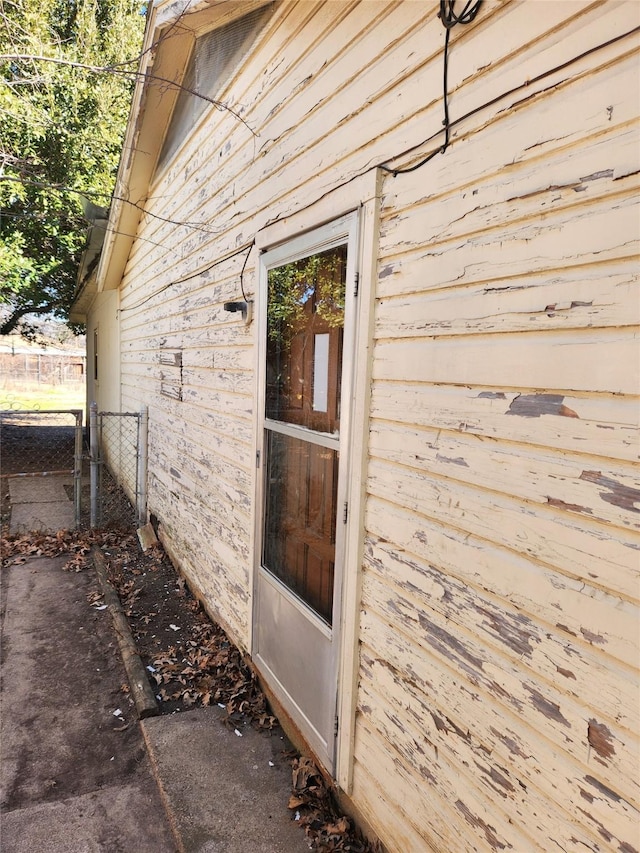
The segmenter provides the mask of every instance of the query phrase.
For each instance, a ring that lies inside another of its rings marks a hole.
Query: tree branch
[[[57,307],[56,303],[50,303],[38,306],[34,305],[29,305],[14,309],[8,317],[0,323],[0,335],[7,335],[16,329],[22,317],[28,314],[44,314],[49,313]]]
[[[131,70],[112,65],[108,66],[96,66],[64,59],[39,55],[14,53],[16,54],[0,54],[0,62],[24,62],[29,61],[50,63],[85,71],[96,74],[113,74],[136,80],[140,79],[165,86],[180,91],[184,91],[213,105],[217,108],[228,112],[244,125],[254,137],[258,138],[259,134],[253,130],[246,120],[235,110],[223,102],[219,101],[190,88],[184,86],[171,79],[158,76],[151,73]]]

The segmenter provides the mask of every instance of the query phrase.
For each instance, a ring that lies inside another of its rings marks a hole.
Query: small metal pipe
[[[147,516],[147,480],[148,458],[148,405],[142,405],[138,425],[137,493],[138,526],[142,527],[146,524]]]
[[[98,525],[98,504],[99,462],[98,423],[97,403],[93,401],[90,405],[90,527],[95,529]]]
[[[76,528],[80,526],[81,520],[81,493],[82,471],[82,411],[77,411],[75,417],[76,422],[75,429],[74,477],[74,519]]]

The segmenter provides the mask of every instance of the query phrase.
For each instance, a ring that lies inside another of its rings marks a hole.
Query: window
[[[192,93],[197,93],[213,99],[222,89],[248,51],[262,25],[271,12],[271,7],[262,7],[224,26],[202,36],[197,39],[178,95],[169,127],[159,159],[159,169],[168,164],[189,132],[207,108],[211,107],[210,102]]]
[[[347,267],[347,238],[342,243],[270,269],[267,276],[265,410],[265,496],[262,565],[329,625],[332,621],[336,545],[341,399]]]

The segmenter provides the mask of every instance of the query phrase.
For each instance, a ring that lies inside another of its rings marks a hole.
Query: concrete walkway
[[[268,736],[245,726],[227,728],[221,708],[204,708],[138,721],[127,687],[127,680],[109,611],[91,603],[101,589],[93,568],[79,573],[61,570],[67,558],[14,558],[1,574],[0,755],[0,833],[2,853],[125,853],[306,853],[309,849],[301,828],[292,819],[287,806],[291,785],[291,769],[282,752],[289,746],[280,734]],[[19,517],[28,530],[35,520],[47,522],[59,517],[54,508],[65,501],[55,485],[41,492],[46,501],[23,500]],[[33,492],[19,488],[12,493],[28,498]]]
[[[22,534],[29,531],[55,532],[61,529],[68,529],[74,527],[73,482],[73,474],[54,474],[48,475],[31,474],[8,476],[7,481],[11,505],[10,534]]]
[[[0,720],[0,834],[3,853],[94,853],[112,851],[135,851],[139,853],[167,853],[176,849],[140,731],[127,696],[120,688],[127,680],[120,661],[108,614],[91,607],[86,596],[97,587],[89,572],[71,573],[62,571],[66,558],[33,558],[2,569],[0,696],[2,712]]]
[[[249,726],[229,729],[223,722],[224,712],[216,707],[195,709],[185,713],[144,719],[141,724],[151,758],[181,850],[187,853],[309,853],[303,830],[293,821],[287,807],[291,786],[291,767],[282,754],[287,744],[280,735],[259,734]]]

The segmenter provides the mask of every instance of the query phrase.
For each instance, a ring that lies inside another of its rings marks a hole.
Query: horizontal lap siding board
[[[374,380],[417,381],[424,379],[432,382],[464,385],[475,384],[498,386],[601,392],[635,395],[638,387],[639,372],[636,358],[638,351],[638,329],[625,327],[604,329],[597,334],[562,331],[555,334],[525,334],[507,333],[497,336],[438,339],[421,338],[414,341],[382,341],[376,346],[373,370]]]
[[[453,529],[462,529],[517,553],[530,556],[564,574],[568,584],[576,578],[582,582],[586,571],[592,591],[613,591],[634,604],[639,600],[637,532],[640,513],[632,510],[621,517],[620,504],[613,489],[615,483],[618,494],[639,498],[636,469],[608,476],[607,472],[584,470],[580,460],[549,455],[548,459],[522,445],[499,444],[464,435],[458,440],[455,433],[412,430],[403,425],[374,424],[371,428],[372,465],[370,491],[388,501],[398,494],[397,503],[437,519]],[[636,486],[630,489],[624,483],[625,474]],[[598,480],[611,484],[609,489],[594,485]],[[400,482],[404,485],[402,495],[395,490]],[[431,495],[435,496],[439,505],[432,508]],[[513,539],[513,526],[518,529],[517,539]],[[487,479],[487,466],[491,472],[491,479]],[[512,499],[504,498],[505,491]]]
[[[423,382],[403,383],[379,382],[374,385],[372,409],[378,418],[405,424],[409,427],[419,426],[445,430],[460,431],[493,441],[502,440],[603,457],[637,462],[640,457],[640,409],[636,398],[619,396],[611,398],[580,395],[565,391],[526,388],[521,390],[486,387],[432,385]]]
[[[634,849],[637,664],[638,475],[637,278],[637,61],[628,38],[535,82],[536,76],[632,28],[636,4],[486,2],[474,24],[451,32],[450,113],[454,119],[519,85],[524,88],[453,127],[451,148],[411,176],[384,177],[375,320],[361,644],[352,798],[393,851],[452,850]],[[256,136],[228,112],[211,109],[151,188],[121,288],[122,394],[125,409],[144,397],[150,406],[150,503],[192,581],[240,645],[247,648],[251,608],[256,328],[223,311],[224,302],[241,298],[240,276],[251,241],[262,227],[303,208],[344,182],[433,134],[412,158],[441,145],[443,33],[435,3],[287,3],[277,5],[263,35],[221,97],[240,111]],[[161,395],[162,352],[181,352],[181,402]],[[249,298],[256,293],[254,249],[241,281]]]
[[[554,91],[467,133],[464,125],[450,150],[411,176],[384,179],[375,332],[361,632],[361,660],[354,789],[367,816],[377,815],[391,796],[383,781],[402,765],[404,775],[423,782],[388,819],[390,844],[404,820],[435,849],[547,849],[638,850],[638,650],[640,545],[638,267],[638,58],[625,44],[604,62],[594,56],[593,71],[573,80],[568,72]],[[609,6],[605,24],[632,22]],[[601,39],[594,19],[582,43]],[[577,45],[585,18],[570,25]],[[450,110],[465,111],[453,95]],[[565,50],[554,38],[556,57]]]
[[[513,331],[525,332],[612,326],[638,325],[640,318],[640,284],[637,279],[637,258],[617,262],[604,268],[597,267],[586,272],[584,268],[557,270],[550,282],[548,273],[510,278],[502,283],[493,282],[401,296],[387,299],[384,314],[378,316],[379,324],[376,335],[380,338],[394,338],[424,336],[446,336]],[[563,302],[558,299],[558,290],[571,292],[573,299]]]

